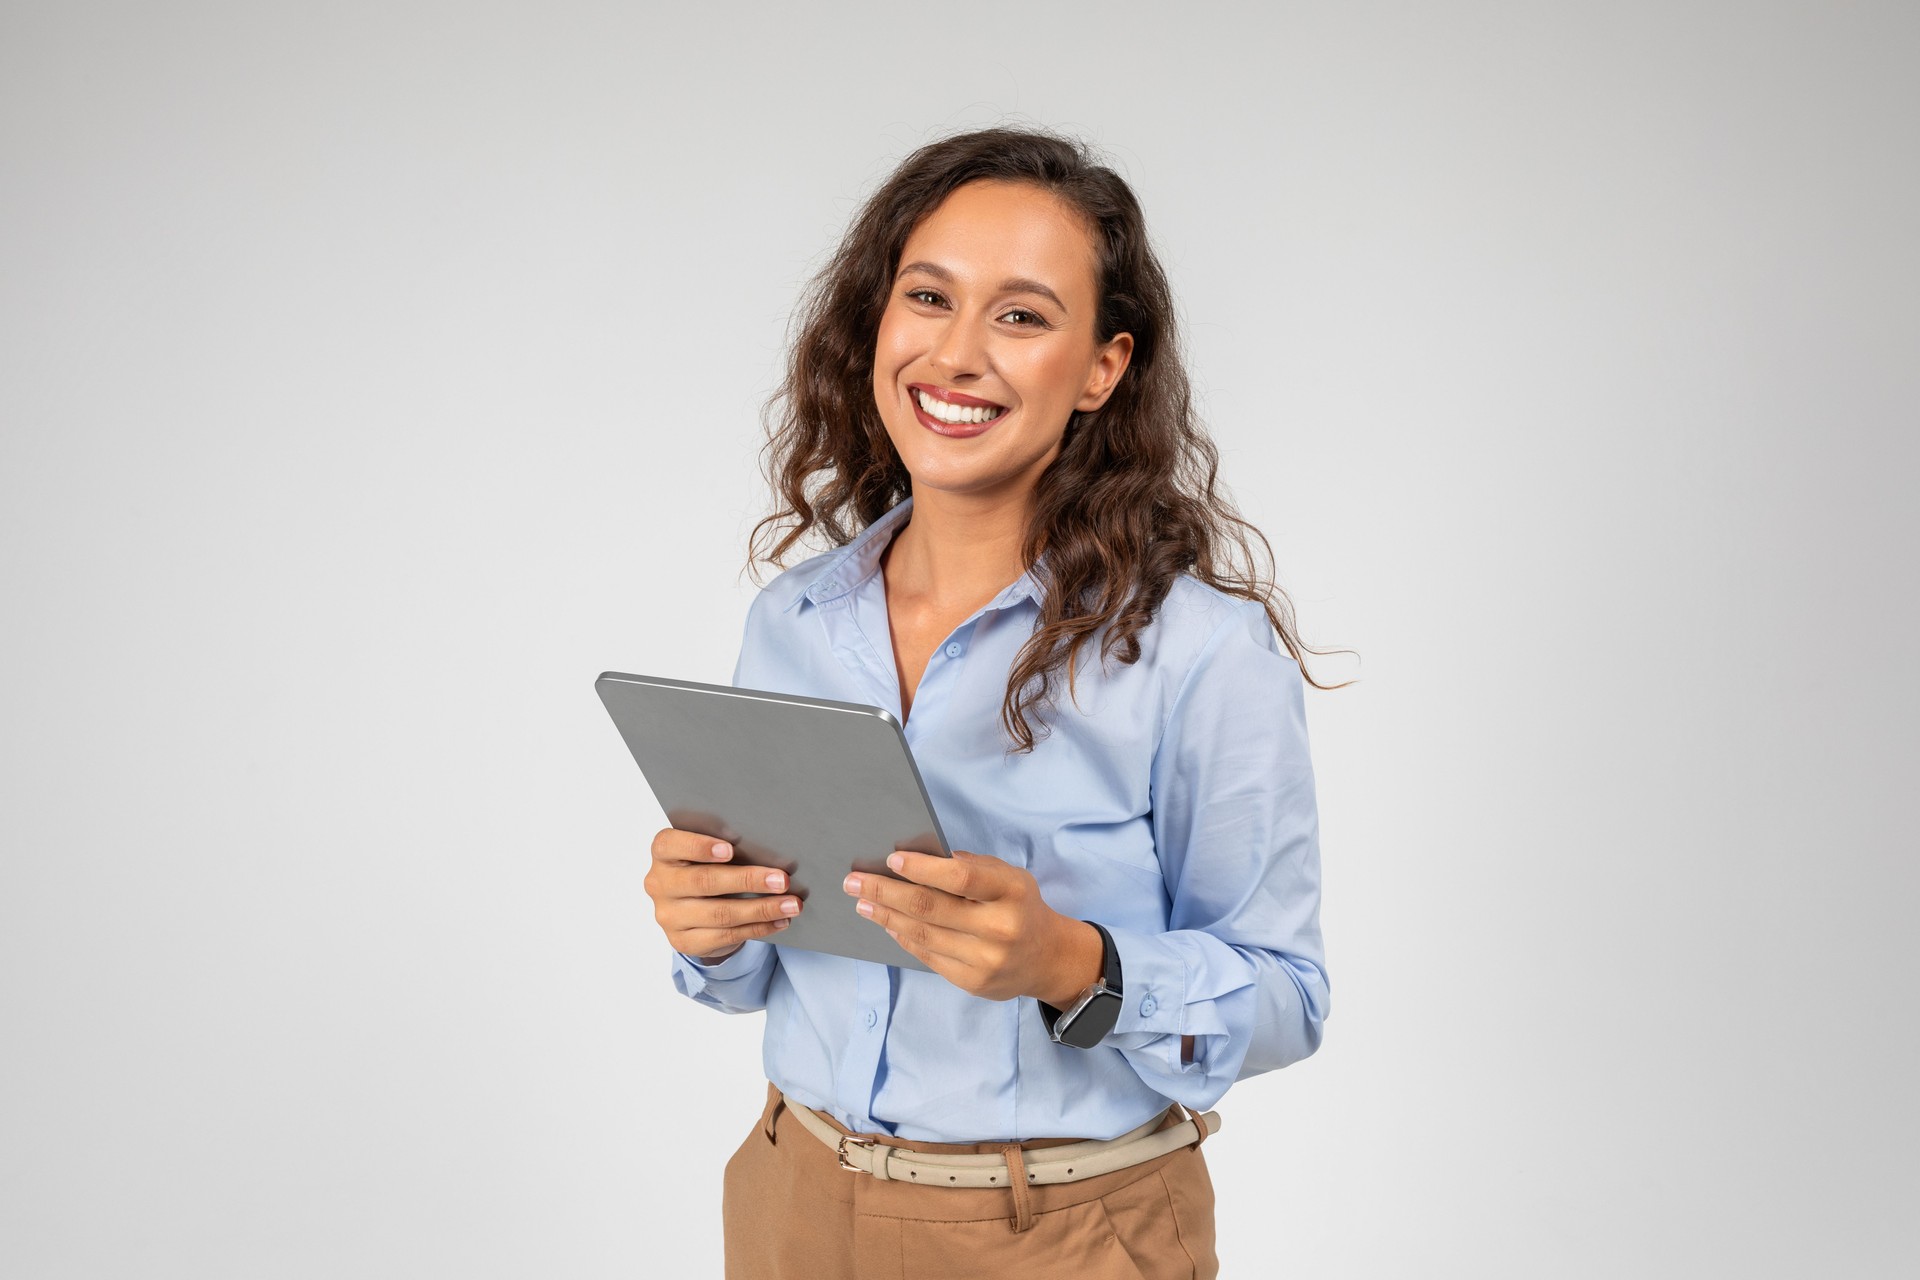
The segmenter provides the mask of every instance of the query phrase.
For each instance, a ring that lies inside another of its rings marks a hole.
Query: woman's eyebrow
[[[1024,292],[1037,294],[1049,300],[1063,312],[1069,310],[1055,292],[1041,282],[1022,277],[1012,277],[1001,282],[1000,289],[1003,293]],[[950,284],[954,279],[953,273],[938,264],[924,261],[917,261],[901,267],[895,278],[917,270]]]

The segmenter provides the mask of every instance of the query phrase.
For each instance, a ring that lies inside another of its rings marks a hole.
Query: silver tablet
[[[898,721],[882,707],[607,671],[595,680],[597,691],[672,827],[727,839],[736,850],[731,863],[781,868],[804,906],[792,924],[768,942],[926,971],[928,967],[899,946],[880,926],[858,915],[840,883],[852,871],[900,879],[884,862],[895,849],[952,856]]]

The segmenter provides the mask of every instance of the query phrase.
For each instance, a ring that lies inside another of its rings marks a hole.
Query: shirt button
[[[875,1010],[870,1009],[865,1012],[865,1023],[870,1028],[874,1027],[877,1022],[877,1014]]]
[[[962,648],[960,644],[956,642],[947,644],[945,651],[947,656],[957,658],[962,653]]]
[[[1143,998],[1139,1007],[1141,1015],[1149,1017],[1155,1013],[1158,1007],[1156,999],[1149,994]]]

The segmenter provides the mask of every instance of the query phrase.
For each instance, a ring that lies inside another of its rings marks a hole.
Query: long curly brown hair
[[[1141,656],[1137,633],[1150,623],[1175,579],[1183,571],[1227,594],[1259,602],[1308,684],[1328,690],[1305,671],[1304,646],[1296,633],[1291,602],[1254,557],[1255,541],[1271,567],[1271,545],[1216,489],[1218,454],[1196,414],[1176,332],[1174,303],[1166,276],[1150,245],[1141,208],[1127,183],[1076,139],[1037,129],[996,127],[958,134],[924,145],[907,157],[859,211],[838,247],[799,301],[784,380],[764,406],[763,468],[777,498],[775,511],[756,523],[749,540],[749,569],[762,562],[784,569],[784,554],[816,527],[836,546],[845,544],[911,493],[911,479],[882,425],[871,380],[879,326],[901,250],[918,222],[962,184],[984,178],[1038,185],[1079,210],[1098,243],[1098,342],[1125,331],[1133,336],[1132,360],[1101,409],[1071,414],[1059,455],[1037,482],[1022,555],[1043,588],[1040,619],[1012,669],[1000,719],[1019,751],[1033,750],[1029,711],[1051,703],[1054,676],[1064,665],[1071,693],[1074,666],[1084,642],[1105,627],[1100,656],[1131,664]]]

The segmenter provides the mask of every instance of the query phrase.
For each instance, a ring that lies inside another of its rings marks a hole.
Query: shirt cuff
[[[1181,1031],[1186,992],[1186,966],[1178,950],[1161,937],[1103,924],[1112,938],[1120,960],[1123,997],[1121,1011],[1111,1034],[1118,1035],[1138,1033],[1163,1034]]]
[[[1201,931],[1184,930],[1155,934],[1107,926],[1121,960],[1123,1007],[1107,1042],[1124,1051],[1147,1051],[1168,1075],[1203,1075],[1235,1028],[1226,1008],[1230,996],[1253,982],[1254,974],[1245,960],[1219,939]],[[1194,1061],[1184,1062],[1180,1036],[1195,1036]]]
[[[748,939],[733,954],[718,962],[707,964],[677,951],[673,953],[676,984],[686,996],[697,996],[712,984],[743,976],[755,970],[763,961],[763,953],[772,945],[761,939]]]

